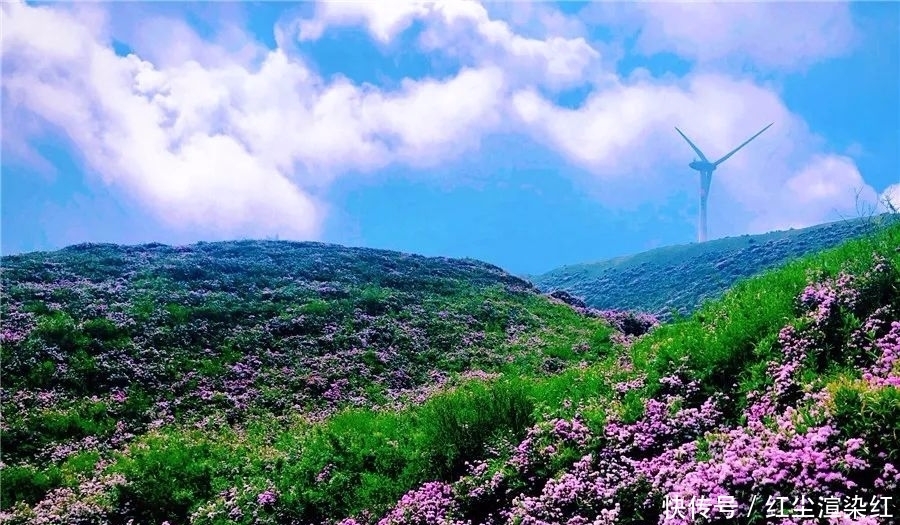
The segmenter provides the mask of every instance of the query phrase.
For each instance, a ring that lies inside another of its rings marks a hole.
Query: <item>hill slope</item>
[[[365,404],[395,400],[403,390],[433,384],[438,376],[473,369],[562,367],[574,343],[607,347],[610,329],[597,336],[598,321],[562,326],[554,317],[560,313],[576,318],[567,308],[542,298],[530,284],[486,263],[310,243],[248,242],[204,243],[188,247],[81,245],[50,253],[37,253],[3,258],[3,349],[4,391],[47,388],[66,395],[107,394],[111,391],[137,389],[153,398],[174,396],[167,417],[216,406],[240,411],[259,402],[270,410],[335,408],[347,402]],[[558,363],[538,359],[536,347],[553,346]],[[268,391],[277,386],[291,391],[288,397]]]
[[[815,514],[827,511],[824,498],[835,500],[841,509],[873,517],[865,523],[892,523],[878,514],[900,515],[900,508],[886,498],[900,491],[900,252],[900,225],[803,259],[741,283],[689,319],[661,326],[631,344],[609,346],[607,325],[528,292],[498,291],[487,302],[529,312],[542,321],[526,340],[484,349],[539,358],[557,352],[578,364],[555,374],[533,369],[528,360],[492,375],[469,376],[410,405],[345,410],[311,422],[294,409],[277,418],[260,403],[228,417],[226,407],[213,406],[203,420],[190,419],[176,409],[172,420],[131,427],[140,418],[127,407],[134,394],[117,392],[71,401],[79,394],[22,388],[4,391],[4,455],[12,442],[21,453],[22,436],[10,440],[10,427],[29,436],[84,437],[3,465],[3,523],[109,523],[278,524],[297,523],[401,525],[651,523],[695,521],[665,518],[673,499],[706,501],[714,523],[771,523],[782,501],[790,514],[798,502]],[[49,289],[39,264],[3,287],[19,286],[50,310],[86,302],[85,292],[40,296]],[[18,360],[81,329],[49,330],[39,325],[11,345]],[[31,381],[25,368],[9,372],[4,342],[4,384]],[[148,361],[172,362],[170,355],[147,346]],[[62,290],[86,288],[71,281],[55,281]],[[461,304],[453,293],[445,293],[438,303]],[[584,337],[594,340],[590,345],[563,346]],[[232,382],[246,376],[246,367],[238,367]],[[122,432],[119,427],[136,428],[137,437]],[[340,364],[355,362],[352,352]],[[253,346],[242,350],[257,356]]]
[[[876,225],[896,218],[886,214],[875,218],[835,222],[802,229],[719,239],[700,244],[696,243],[664,247],[633,255],[592,263],[564,266],[540,275],[527,277],[542,291],[563,290],[583,299],[588,306],[600,309],[618,309],[646,311],[667,319],[674,310],[684,315],[693,312],[703,301],[718,297],[739,280],[778,266],[794,258],[835,246],[845,241],[873,231]]]
[[[195,424],[199,428],[244,428],[253,421],[279,422],[319,419],[346,406],[396,408],[421,401],[443,387],[467,377],[503,372],[524,376],[549,374],[579,363],[593,362],[608,352],[613,331],[604,320],[580,316],[568,307],[540,295],[529,283],[485,263],[311,243],[244,241],[173,247],[157,244],[130,247],[86,244],[48,253],[33,253],[2,258],[2,460],[4,467],[2,509],[18,502],[34,503],[123,446],[154,429]],[[161,519],[183,517],[187,509],[170,500]]]

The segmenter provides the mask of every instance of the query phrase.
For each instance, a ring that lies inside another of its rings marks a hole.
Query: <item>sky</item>
[[[697,156],[675,130],[676,125],[714,161],[770,123],[774,125],[719,167],[712,179],[709,209],[709,239],[793,228],[886,211],[885,201],[900,202],[900,2],[776,2],[683,3],[457,2],[23,3],[0,3],[2,172],[0,250],[4,254],[53,249],[84,242],[189,244],[201,240],[262,239],[307,240],[484,260],[518,274],[539,274],[561,265],[593,261],[696,240],[699,175],[687,166]]]

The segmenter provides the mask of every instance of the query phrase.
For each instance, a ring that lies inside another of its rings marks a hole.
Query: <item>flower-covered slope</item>
[[[537,423],[518,444],[471,463],[469,473],[455,480],[434,480],[406,493],[377,524],[483,524],[746,523],[900,523],[900,290],[900,228],[895,227],[866,242],[852,244],[806,265],[797,264],[736,289],[721,303],[709,305],[693,320],[659,330],[636,345],[630,355],[648,366],[629,381],[617,383],[612,396],[580,400],[584,404]],[[804,265],[810,282],[788,304],[778,298],[792,287],[772,291],[766,285],[788,284]],[[768,333],[745,350],[739,348],[742,335],[727,332],[739,327],[749,330],[765,328]],[[755,321],[763,317],[778,318],[786,305],[791,315],[775,333]],[[624,401],[639,390],[640,410],[632,412]],[[711,357],[724,367],[711,376],[705,368]],[[683,352],[696,344],[708,347],[705,355]],[[347,517],[341,525],[359,524],[366,520]],[[599,412],[604,422],[591,425]],[[727,308],[741,303],[745,311]],[[678,337],[694,340],[680,345]]]
[[[240,347],[225,337],[216,344],[232,353],[211,356],[186,332],[159,322],[157,332],[182,334],[167,346],[132,334],[110,347],[137,345],[156,368],[149,382],[135,371],[128,389],[83,377],[80,382],[35,384],[28,352],[97,355],[97,332],[84,332],[92,318],[71,316],[65,329],[52,330],[67,303],[51,298],[11,301],[3,315],[24,327],[4,338],[4,407],[3,523],[252,523],[379,524],[898,523],[900,489],[900,225],[742,283],[689,319],[653,328],[651,318],[591,310],[565,294],[549,299],[516,289],[518,282],[403,292],[381,283],[367,313],[358,302],[366,283],[342,297],[295,302],[345,304],[340,324],[357,311],[406,326],[422,319],[447,319],[466,311],[483,334],[468,344],[471,326],[460,323],[458,337],[421,364],[414,359],[420,350],[398,351],[406,360],[389,361],[419,380],[397,385],[372,370],[361,385],[352,379],[374,364],[350,352],[330,364],[336,372],[317,389],[281,378],[298,377],[340,348],[376,345],[374,335],[363,345],[351,335],[362,331],[351,324],[346,345],[329,346],[326,339],[280,352],[303,358],[292,365],[270,365],[279,345],[298,334],[273,334]],[[204,333],[228,333],[229,324],[261,330],[245,319],[276,318],[274,312],[240,311]],[[50,265],[27,270],[42,281],[19,275],[4,286],[33,290],[59,269]],[[409,318],[389,309],[391,295],[406,292],[404,304],[427,305]],[[174,315],[169,302],[156,302],[140,321]],[[195,355],[209,361],[210,370],[176,368]],[[289,402],[264,402],[270,386]],[[194,304],[184,323],[198,323]],[[8,435],[17,455],[7,460]],[[231,311],[226,301],[207,311]],[[157,286],[177,291],[175,280]],[[276,367],[282,375],[257,376]],[[426,332],[426,342],[443,332]]]
[[[65,471],[74,463],[89,469],[149,431],[183,425],[243,429],[250,420],[278,421],[317,420],[344,407],[398,407],[421,401],[440,389],[471,376],[485,377],[505,371],[509,375],[545,375],[604,357],[612,346],[610,325],[596,316],[580,316],[567,306],[540,296],[530,284],[485,263],[311,243],[245,241],[174,247],[156,244],[130,247],[88,244],[55,251],[2,258],[2,419],[3,509],[22,502],[33,504],[67,483]]]

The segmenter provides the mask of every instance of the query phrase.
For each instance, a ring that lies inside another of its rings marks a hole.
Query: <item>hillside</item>
[[[619,309],[647,311],[667,320],[675,310],[684,316],[693,312],[706,300],[719,297],[739,280],[779,266],[794,258],[826,249],[873,231],[878,224],[897,218],[889,214],[876,217],[835,222],[801,229],[719,239],[706,242],[664,247],[637,254],[591,263],[564,266],[528,279],[543,291],[563,290],[582,299],[590,307],[601,309]]]
[[[823,511],[823,498],[837,498],[843,510],[860,500],[867,523],[890,523],[900,509],[887,499],[900,491],[900,224],[742,282],[690,318],[658,327],[636,339],[617,336],[606,322],[528,290],[527,285],[488,265],[292,243],[225,243],[180,248],[91,246],[4,259],[3,420],[2,523],[107,523],[280,524],[295,523],[407,525],[649,523],[701,521],[665,518],[672,498],[705,500],[713,523],[769,523],[781,497],[789,513]],[[396,371],[410,378],[395,385]]]
[[[312,421],[346,407],[402,408],[462,379],[500,373],[525,376],[542,375],[593,362],[608,352],[613,331],[605,321],[580,316],[566,306],[543,297],[528,283],[485,263],[311,243],[245,241],[174,247],[156,244],[140,246],[80,245],[53,252],[4,257],[2,261],[2,459],[4,466],[2,508],[19,501],[33,503],[137,437],[161,428],[193,424],[200,428],[245,428],[252,421]],[[165,511],[182,515],[186,510],[176,496]]]

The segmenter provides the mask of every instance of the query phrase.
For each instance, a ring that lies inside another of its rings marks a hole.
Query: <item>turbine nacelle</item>
[[[689,167],[697,171],[706,172],[710,172],[716,170],[716,165],[711,163],[695,159],[694,161],[689,164]]]

